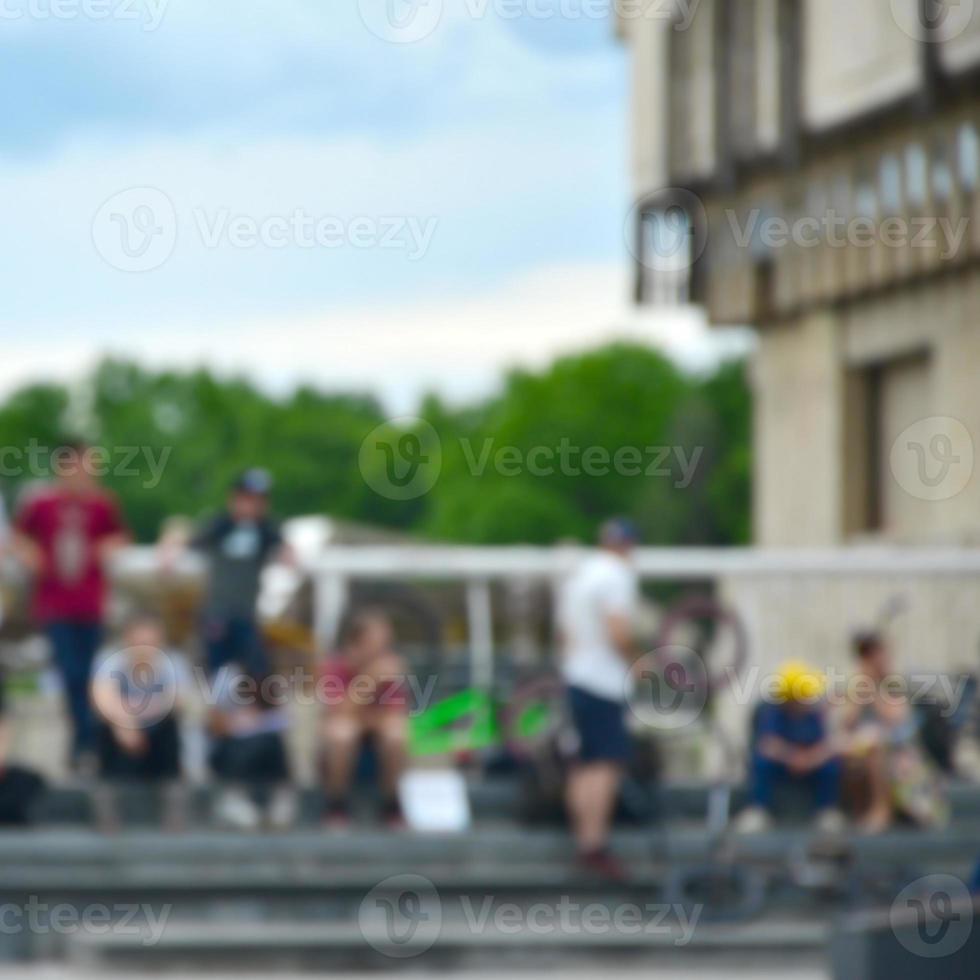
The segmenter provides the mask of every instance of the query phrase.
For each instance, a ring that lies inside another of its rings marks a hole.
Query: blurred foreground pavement
[[[727,955],[713,961],[695,958],[669,966],[657,966],[656,970],[636,968],[620,969],[614,963],[606,964],[609,980],[648,980],[654,974],[660,980],[716,980],[782,977],[788,980],[824,980],[828,974],[816,966],[760,967]],[[57,965],[0,967],[0,980],[105,980],[113,975],[104,971],[90,972]],[[496,972],[447,971],[434,974],[449,980],[540,980],[540,971],[530,971],[522,974],[506,968]],[[239,972],[222,974],[202,969],[200,973],[180,972],[182,980],[246,980],[250,977],[276,976],[276,980],[304,980],[314,974],[255,973],[251,974]],[[579,971],[562,971],[567,980],[589,980],[596,976],[596,968],[603,968],[603,961],[597,960],[591,963],[592,968]],[[140,974],[125,971],[128,980],[156,980],[168,974],[157,971]],[[364,973],[332,973],[333,980],[362,980]]]

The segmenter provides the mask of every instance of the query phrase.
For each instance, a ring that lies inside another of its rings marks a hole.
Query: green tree
[[[382,406],[371,396],[330,394],[306,385],[281,398],[272,397],[244,377],[220,378],[207,371],[151,371],[127,361],[105,360],[86,383],[68,390],[58,385],[31,385],[13,394],[0,407],[0,446],[27,448],[32,442],[55,447],[69,435],[83,434],[116,454],[137,449],[143,461],[135,475],[115,469],[107,476],[140,540],[153,540],[165,518],[177,514],[197,517],[220,506],[235,475],[248,465],[264,465],[276,475],[276,509],[285,516],[319,512],[447,541],[486,543],[547,543],[564,538],[590,539],[598,522],[613,513],[634,516],[651,543],[733,544],[748,541],[750,530],[750,396],[741,363],[726,364],[705,377],[688,375],[658,352],[639,344],[618,343],[560,359],[542,371],[511,371],[495,396],[457,408],[429,395],[417,412],[437,433],[443,469],[429,493],[408,502],[391,500],[373,491],[359,469],[359,451],[367,435],[386,421]],[[155,483],[145,461],[146,454],[166,463]],[[6,472],[8,493],[33,474]],[[624,466],[622,452],[633,454]]]

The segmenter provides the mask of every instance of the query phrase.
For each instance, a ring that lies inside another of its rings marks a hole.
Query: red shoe
[[[580,852],[578,859],[579,865],[585,870],[606,880],[614,882],[625,882],[628,877],[624,867],[605,847],[586,852]]]

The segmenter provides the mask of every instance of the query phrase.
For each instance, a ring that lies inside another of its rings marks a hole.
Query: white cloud
[[[654,344],[689,369],[705,369],[724,357],[746,352],[752,341],[745,331],[711,331],[696,309],[637,310],[628,303],[628,269],[612,265],[542,269],[487,293],[460,300],[352,308],[305,317],[201,322],[160,323],[127,339],[102,336],[92,324],[81,336],[59,343],[57,361],[52,363],[50,343],[8,342],[0,371],[0,390],[42,375],[71,379],[95,363],[98,342],[115,354],[135,357],[151,367],[207,365],[219,373],[246,372],[272,391],[283,391],[302,380],[324,388],[378,392],[393,413],[411,412],[424,392],[431,389],[455,401],[486,395],[497,387],[504,371],[513,366],[541,368],[558,355],[619,338]]]
[[[245,370],[273,389],[300,381],[379,392],[395,411],[409,410],[428,387],[458,399],[491,391],[508,365],[542,366],[559,353],[623,335],[656,342],[693,367],[716,358],[720,342],[694,313],[640,314],[629,306],[623,223],[626,211],[625,59],[605,24],[565,24],[560,44],[545,26],[464,15],[465,0],[445,0],[445,18],[430,39],[415,45],[385,45],[360,23],[357,0],[326,6],[318,0],[287,0],[272,6],[253,0],[170,0],[160,30],[146,35],[125,24],[31,24],[32,68],[18,68],[53,98],[66,85],[79,96],[68,115],[40,100],[19,124],[51,136],[40,154],[0,156],[0,194],[5,202],[5,235],[0,244],[0,265],[6,273],[0,391],[40,377],[75,378],[107,351],[138,357],[150,366],[205,364],[221,372]],[[312,215],[404,215],[439,219],[430,253],[414,264],[397,252],[204,248],[195,229],[194,209],[211,214],[223,208],[259,219],[300,208]],[[141,184],[165,190],[177,210],[179,233],[172,259],[151,273],[125,274],[107,266],[91,247],[92,219],[107,197]],[[566,45],[570,32],[606,30],[608,46]]]

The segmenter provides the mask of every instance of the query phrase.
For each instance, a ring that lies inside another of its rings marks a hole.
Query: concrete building
[[[760,339],[751,370],[755,399],[754,527],[756,543],[765,546],[830,546],[862,540],[928,544],[980,541],[980,474],[974,469],[974,445],[980,442],[980,2],[916,0],[621,0],[617,27],[632,57],[635,292],[640,303],[690,299],[706,308],[712,324],[756,326]]]

